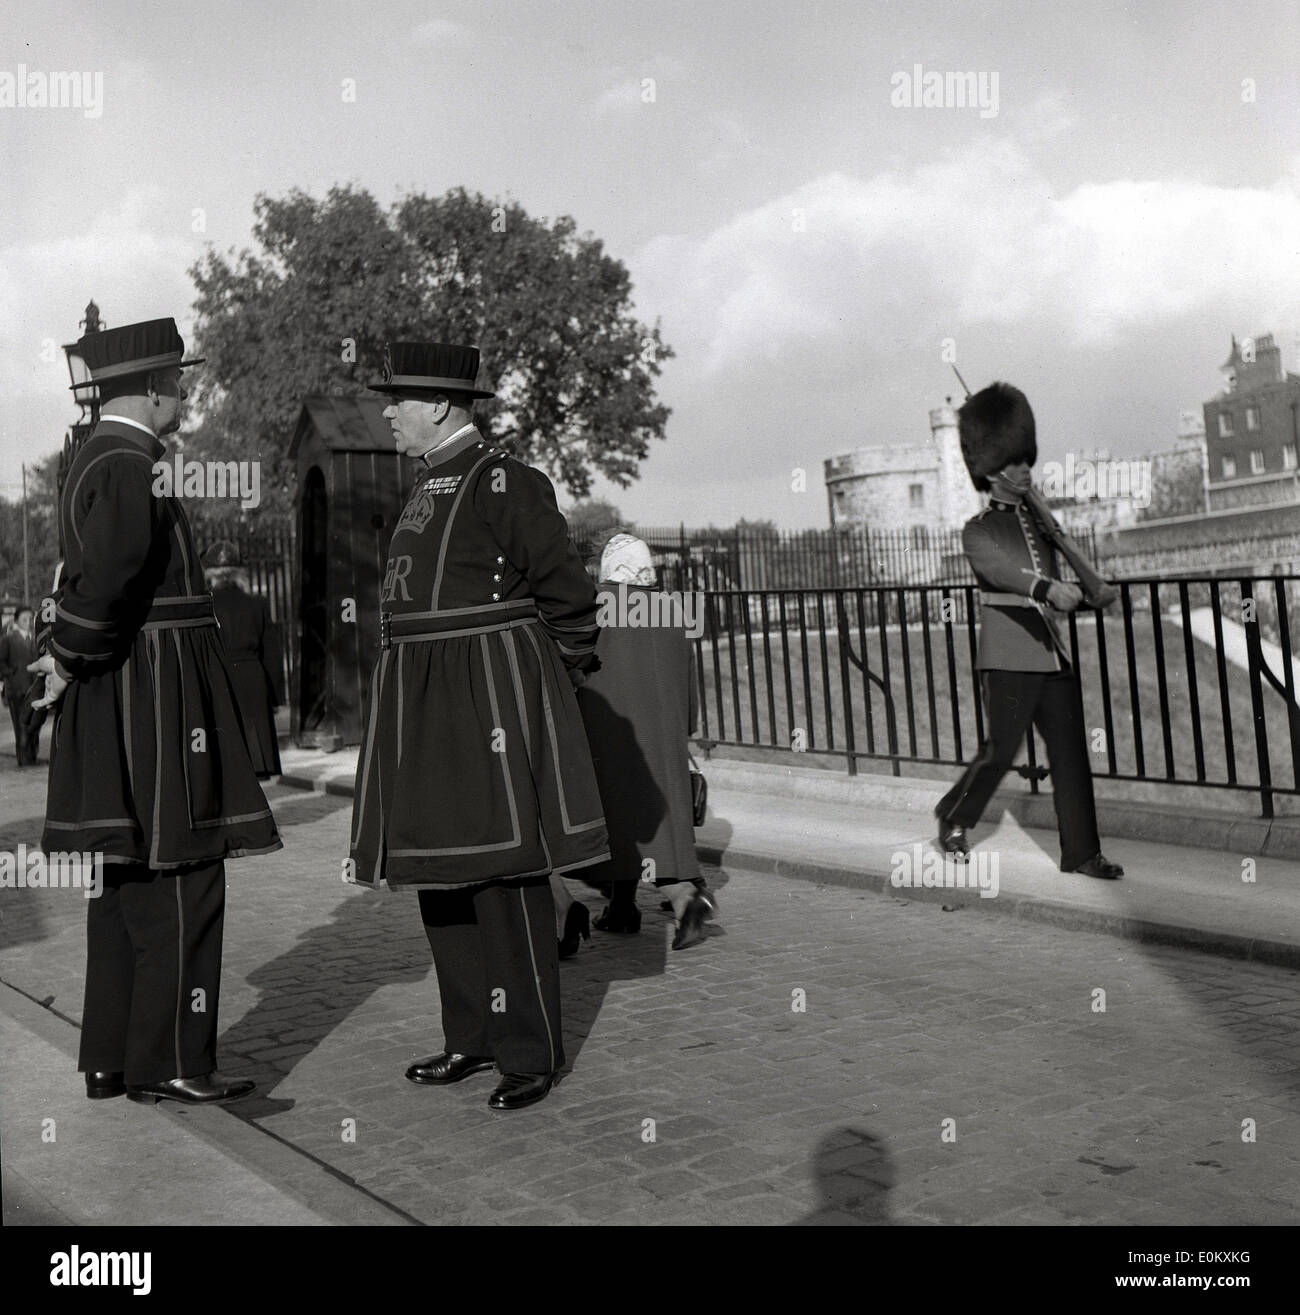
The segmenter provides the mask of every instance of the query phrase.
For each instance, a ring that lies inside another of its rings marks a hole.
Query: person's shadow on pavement
[[[351,891],[330,913],[329,921],[306,929],[291,949],[248,973],[246,981],[260,991],[256,1004],[222,1034],[218,1052],[241,1057],[246,1067],[238,1074],[258,1081],[258,1094],[239,1103],[235,1113],[254,1119],[291,1108],[293,1102],[270,1100],[271,1093],[294,1069],[381,988],[423,981],[432,968],[428,945],[414,900],[366,890]],[[282,1054],[267,1056],[266,1052],[284,1049]],[[436,1013],[436,991],[431,1006]]]
[[[863,1129],[847,1127],[824,1135],[819,1141],[814,1157],[815,1185],[821,1199],[811,1214],[793,1222],[793,1226],[874,1226],[890,1224],[888,1192],[896,1183],[896,1170],[884,1140]]]

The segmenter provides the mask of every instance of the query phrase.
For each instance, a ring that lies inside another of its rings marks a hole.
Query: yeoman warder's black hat
[[[106,381],[159,371],[178,366],[184,368],[202,363],[206,358],[184,359],[184,343],[172,317],[132,324],[85,334],[77,344],[92,377],[71,386],[75,389],[96,386]]]
[[[473,346],[418,342],[394,342],[387,344],[381,379],[367,385],[371,390],[390,393],[403,392],[456,392],[476,398],[494,397],[496,393],[476,387],[480,356],[478,348]]]

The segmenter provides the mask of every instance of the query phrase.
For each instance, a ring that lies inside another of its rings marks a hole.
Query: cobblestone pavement
[[[231,1109],[422,1223],[1294,1223],[1300,1221],[1299,976],[1290,972],[866,893],[733,870],[712,873],[726,926],[690,952],[669,952],[670,920],[643,891],[644,929],[638,937],[594,936],[562,970],[569,1074],[544,1103],[510,1115],[487,1110],[488,1073],[443,1090],[417,1088],[401,1078],[408,1062],[441,1048],[435,983],[413,896],[361,891],[340,881],[351,801],[274,787],[269,791],[287,843],[282,854],[230,863],[221,1052],[223,1070],[259,1080],[259,1095]],[[75,1020],[81,1012],[84,901],[78,892],[0,891],[0,978]],[[4,765],[0,851],[38,838],[44,778]]]

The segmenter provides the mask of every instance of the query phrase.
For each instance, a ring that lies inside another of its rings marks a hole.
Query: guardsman
[[[474,347],[409,342],[390,344],[382,379],[370,387],[390,395],[387,417],[399,452],[422,460],[423,468],[394,531],[381,590],[381,651],[373,673],[355,795],[350,864],[357,883],[415,888],[437,972],[446,1051],[411,1065],[405,1076],[422,1085],[443,1085],[495,1066],[503,1077],[487,1103],[498,1111],[519,1108],[545,1097],[563,1063],[554,904],[547,876],[602,862],[610,856],[600,798],[574,690],[596,664],[597,594],[571,542],[548,477],[487,443],[472,422],[473,400],[495,395],[476,386],[480,355]]]
[[[963,546],[980,588],[981,620],[977,663],[987,715],[986,738],[960,779],[936,807],[941,850],[963,862],[971,851],[966,831],[977,823],[1003,776],[1012,766],[1031,722],[1043,738],[1049,759],[1061,849],[1060,870],[1111,880],[1123,876],[1123,869],[1101,854],[1079,678],[1052,612],[1073,612],[1085,602],[1081,588],[1058,578],[1055,544],[1034,508],[1030,471],[1037,457],[1035,419],[1024,393],[1000,381],[969,397],[958,413],[961,450],[976,490],[989,493],[990,504],[963,527]]]
[[[100,421],[73,461],[62,490],[60,520],[65,556],[55,594],[43,604],[39,637],[43,655],[31,666],[45,675],[41,706],[55,706],[43,849],[103,855],[104,879],[100,896],[88,900],[88,955],[79,1065],[92,1100],[125,1094],[140,1102],[212,1103],[248,1094],[254,1084],[222,1077],[215,1066],[227,857],[271,852],[282,847],[273,818],[248,759],[213,609],[185,512],[176,498],[158,495],[154,467],[164,456],[163,436],[177,431],[186,394],[180,370],[193,364],[170,317],[86,334],[78,344],[103,403]]]

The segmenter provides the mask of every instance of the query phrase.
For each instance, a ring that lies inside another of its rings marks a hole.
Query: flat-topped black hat
[[[168,317],[86,333],[77,343],[92,378],[72,385],[73,389],[97,386],[105,381],[164,370],[173,367],[187,367],[202,363],[206,358],[184,359],[184,344],[173,318]]]
[[[477,387],[480,353],[475,346],[419,342],[393,342],[387,344],[381,379],[368,384],[370,390],[384,392],[458,392],[476,398],[494,397],[496,393]]]

